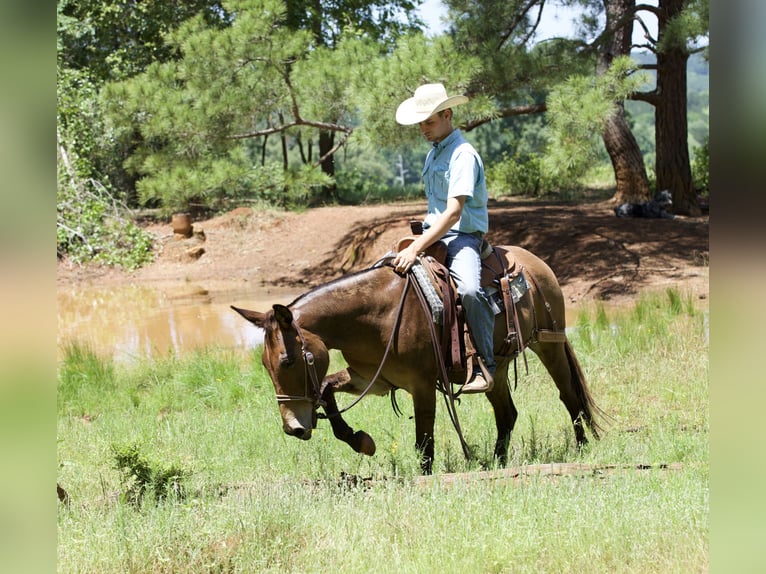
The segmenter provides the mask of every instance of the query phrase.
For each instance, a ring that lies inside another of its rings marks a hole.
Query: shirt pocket
[[[431,171],[429,175],[430,179],[430,186],[433,193],[442,200],[446,200],[449,187],[449,169],[440,166],[436,166]]]

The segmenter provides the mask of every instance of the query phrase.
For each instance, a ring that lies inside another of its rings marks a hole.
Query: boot
[[[476,372],[469,382],[463,385],[460,392],[462,394],[486,393],[492,390],[494,383],[492,376],[485,376],[485,374],[481,372]]]

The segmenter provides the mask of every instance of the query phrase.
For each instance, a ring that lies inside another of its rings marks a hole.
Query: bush
[[[709,193],[709,134],[702,145],[695,148],[693,152],[692,172],[695,189],[699,192],[703,194]]]
[[[567,173],[553,174],[548,172],[542,155],[531,153],[522,153],[516,152],[512,157],[505,152],[501,161],[488,167],[487,172],[488,193],[492,197],[497,197],[510,195],[531,196],[539,196],[555,191],[577,189],[581,186],[576,178]]]
[[[57,139],[57,258],[69,257],[75,263],[95,262],[134,269],[150,261],[152,257],[152,238],[125,216],[127,209],[107,185],[100,183],[109,179],[98,169],[99,156],[97,152],[105,143],[93,133],[103,128],[98,121],[93,101],[95,97],[85,88],[94,89],[88,82],[77,83],[89,97],[74,97],[76,90],[62,79],[70,78],[67,74],[60,73],[58,94],[59,100]]]
[[[337,196],[343,203],[357,205],[371,203],[378,203],[408,199],[419,199],[424,197],[422,183],[413,183],[390,185],[377,174],[366,173],[360,169],[350,168],[340,171],[336,174]]]
[[[60,185],[57,200],[57,258],[69,257],[71,261],[80,264],[90,262],[135,269],[151,261],[153,256],[152,249],[152,237],[123,215],[120,206],[104,187],[94,180],[88,180],[80,185]]]
[[[147,493],[151,493],[156,501],[161,501],[172,495],[178,498],[184,498],[185,490],[182,482],[190,473],[174,463],[168,467],[162,467],[147,460],[141,453],[138,445],[134,445],[112,447],[115,463],[115,468],[120,472],[124,490],[122,494],[123,501],[133,504],[140,504]]]

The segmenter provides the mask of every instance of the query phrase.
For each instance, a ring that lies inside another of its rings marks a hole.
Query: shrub
[[[132,221],[123,215],[122,207],[102,184],[92,179],[77,183],[71,180],[60,184],[57,199],[57,258],[69,257],[72,262],[80,264],[90,262],[135,269],[152,260],[152,237],[141,229]]]
[[[533,153],[522,153],[516,152],[512,157],[504,152],[502,160],[488,167],[487,174],[488,193],[492,197],[497,197],[510,195],[539,196],[552,192],[564,190],[578,190],[581,186],[576,177],[567,173],[552,174],[546,166],[542,155]]]
[[[112,447],[116,469],[120,471],[123,487],[122,500],[134,504],[141,504],[147,492],[151,493],[156,501],[164,500],[170,495],[180,498],[185,497],[185,490],[182,482],[190,473],[174,463],[165,468],[156,463],[149,462],[141,453],[137,444]]]
[[[705,194],[709,193],[709,134],[702,145],[695,148],[693,153],[692,170],[693,179],[695,188],[701,193]]]

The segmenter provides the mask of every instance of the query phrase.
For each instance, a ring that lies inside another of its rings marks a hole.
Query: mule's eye
[[[287,367],[292,366],[295,362],[295,357],[286,353],[280,353],[279,360],[280,366]]]

